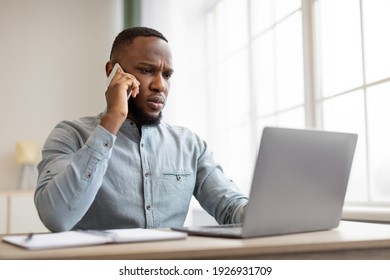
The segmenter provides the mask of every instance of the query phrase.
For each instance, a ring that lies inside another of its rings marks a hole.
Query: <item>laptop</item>
[[[198,235],[237,238],[247,238],[276,235],[326,230],[338,227],[340,220],[357,140],[357,134],[315,130],[265,127],[262,134],[257,160],[255,165],[249,199],[244,219],[242,224],[192,227],[174,227],[173,230],[184,231],[191,235]]]

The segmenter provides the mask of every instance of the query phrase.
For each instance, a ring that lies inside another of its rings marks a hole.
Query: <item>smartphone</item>
[[[108,78],[107,79],[106,84],[108,87],[115,74],[118,68],[120,68],[120,67],[119,63],[116,63],[113,68]]]

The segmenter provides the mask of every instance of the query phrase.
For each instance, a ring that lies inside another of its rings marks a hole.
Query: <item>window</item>
[[[386,124],[390,119],[390,55],[388,51],[390,41],[385,34],[386,27],[390,22],[386,14],[390,11],[390,2],[383,0],[346,0],[342,1],[330,0],[317,0],[315,4],[318,45],[319,70],[321,84],[317,104],[322,110],[322,121],[319,125],[325,129],[356,132],[360,134],[347,195],[347,202],[361,202],[382,203],[390,201],[390,151],[388,143],[390,143],[390,130],[386,129]]]
[[[359,138],[346,199],[347,203],[354,204],[386,205],[390,200],[390,132],[388,125],[390,121],[390,41],[386,28],[390,25],[390,0],[248,0],[244,1],[228,0],[219,0],[207,11],[208,77],[210,105],[211,144],[218,159],[222,162],[227,174],[248,192],[251,181],[253,167],[262,128],[267,125],[302,128],[306,127],[358,133]]]
[[[213,132],[212,137],[213,148],[218,158],[222,160],[226,172],[248,193],[251,181],[254,162],[262,129],[265,125],[296,127],[303,128],[305,126],[303,80],[303,66],[301,4],[299,0],[238,1],[232,0],[224,0],[218,2],[208,15],[208,28],[209,58],[208,63],[209,83],[212,90],[210,97],[213,105],[210,114],[213,121],[212,126],[216,128]]]

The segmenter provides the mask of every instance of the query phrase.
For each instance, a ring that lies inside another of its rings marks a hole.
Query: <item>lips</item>
[[[161,95],[156,95],[149,97],[147,100],[147,102],[150,108],[157,111],[162,110],[163,106],[164,108],[165,101],[165,97]]]

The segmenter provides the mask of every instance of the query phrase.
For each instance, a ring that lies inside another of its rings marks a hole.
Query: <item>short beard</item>
[[[145,113],[136,103],[134,98],[130,97],[128,101],[128,108],[130,113],[131,111],[131,115],[136,123],[141,126],[152,126],[160,124],[160,122],[162,118],[162,112],[159,113],[157,117],[152,116]]]

